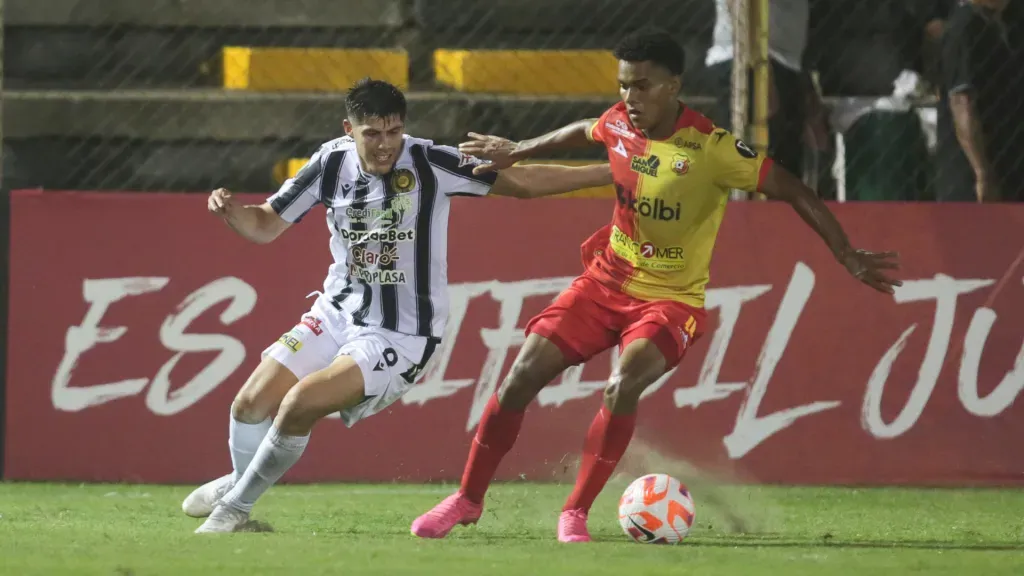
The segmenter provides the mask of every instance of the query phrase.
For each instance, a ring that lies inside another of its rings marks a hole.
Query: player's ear
[[[682,90],[682,76],[673,76],[672,78],[670,87],[673,93],[678,96]]]
[[[353,125],[347,118],[343,120],[343,125],[346,135],[347,135],[351,136],[353,132]]]

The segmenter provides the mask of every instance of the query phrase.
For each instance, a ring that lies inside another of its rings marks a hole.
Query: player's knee
[[[260,401],[258,394],[250,390],[243,388],[236,396],[231,406],[231,413],[233,418],[240,422],[248,424],[256,424],[262,422],[268,418],[271,412],[272,408]]]
[[[275,421],[275,425],[280,433],[287,435],[302,436],[308,434],[320,415],[320,409],[310,401],[309,395],[303,393],[303,388],[300,383],[287,393],[281,403]]]
[[[498,397],[500,403],[503,407],[515,409],[524,409],[533,399],[536,395],[546,384],[544,372],[538,361],[528,358],[522,358],[515,362],[499,388]]]
[[[634,411],[644,390],[652,383],[648,375],[638,370],[630,370],[626,367],[615,370],[609,380],[604,392],[604,401],[606,406],[615,413],[624,413]]]

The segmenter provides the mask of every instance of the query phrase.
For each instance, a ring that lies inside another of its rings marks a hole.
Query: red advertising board
[[[905,284],[894,297],[876,293],[852,280],[787,205],[741,202],[730,206],[717,244],[708,303],[712,327],[678,368],[652,388],[641,404],[638,437],[672,457],[757,482],[960,485],[1024,484],[1024,464],[1018,444],[1024,433],[1024,404],[1016,401],[1024,385],[1024,206],[869,204],[834,207],[857,247],[900,250]],[[296,323],[312,302],[304,297],[321,286],[330,259],[326,227],[316,211],[269,246],[247,244],[206,212],[203,195],[23,192],[12,196],[5,473],[8,479],[201,483],[228,470],[227,423],[231,399],[267,345]],[[611,216],[608,200],[550,200],[458,199],[450,217],[449,257],[452,306],[449,334],[422,382],[390,410],[347,429],[335,418],[317,425],[307,454],[288,476],[291,481],[386,480],[420,481],[457,479],[481,409],[515,355],[525,323],[580,271],[578,244]],[[519,442],[500,471],[501,478],[548,479],[576,455],[614,358],[606,353],[552,384],[532,406]]]

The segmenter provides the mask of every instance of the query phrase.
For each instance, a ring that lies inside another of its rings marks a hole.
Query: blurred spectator
[[[937,154],[937,196],[940,201],[964,201],[1024,200],[1024,165],[1019,152],[1024,149],[1024,104],[1020,101],[1024,90],[1024,47],[1019,18],[1005,11],[1010,0],[965,0],[952,12],[942,42],[942,83]]]
[[[808,116],[817,120],[809,134],[817,135],[821,141],[812,144],[827,146],[827,137],[823,125],[825,114],[809,77],[803,70],[802,63],[807,42],[809,11],[808,0],[769,0],[769,52],[770,56],[769,155],[787,169],[797,175],[803,174],[803,145]],[[717,79],[717,89],[715,95],[718,100],[713,117],[716,125],[732,129],[731,112],[731,93],[734,39],[730,2],[726,0],[716,0],[717,13],[712,45],[707,54],[706,61],[710,74]],[[751,74],[750,94],[753,89]]]
[[[929,83],[933,86],[940,86],[941,56],[941,43],[948,19],[957,4],[957,0],[918,0],[913,6],[917,20],[923,24],[923,39],[921,47],[921,71]]]

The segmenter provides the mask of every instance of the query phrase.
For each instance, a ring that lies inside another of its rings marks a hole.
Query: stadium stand
[[[688,49],[687,94],[701,94],[703,61],[714,16],[714,0],[637,0],[626,7],[614,0],[258,0],[243,2],[231,0],[53,0],[41,5],[28,0],[8,0],[5,7],[5,174],[9,185],[69,189],[202,191],[217,185],[262,193],[275,187],[275,167],[307,156],[320,142],[340,134],[343,90],[356,78],[370,74],[409,87],[409,133],[444,143],[456,144],[471,130],[492,132],[517,139],[536,135],[582,117],[596,116],[615,100],[614,71],[608,51],[623,33],[654,22],[677,32]],[[508,59],[495,64],[495,56],[511,50],[525,60],[593,70],[576,76],[516,73]],[[562,157],[594,161],[603,153],[594,148]],[[699,109],[710,101],[694,96],[687,99]],[[555,57],[549,50],[569,50]]]

